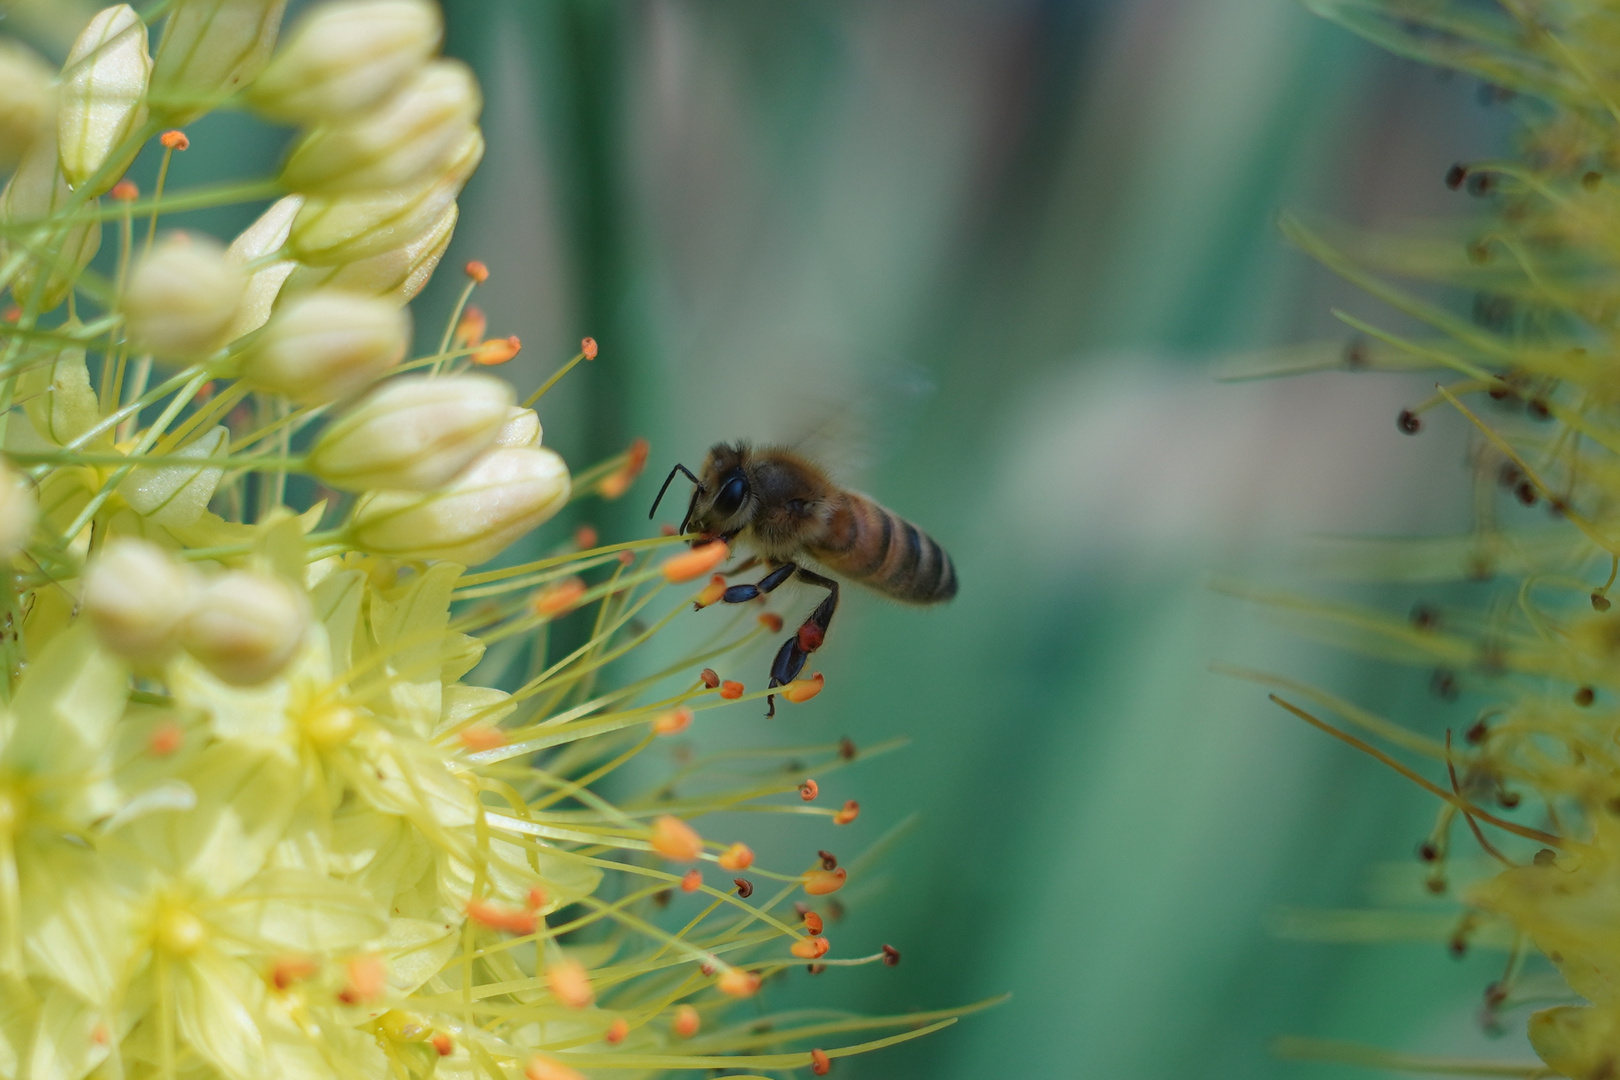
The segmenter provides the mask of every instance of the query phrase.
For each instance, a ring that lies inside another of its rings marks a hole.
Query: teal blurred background
[[[704,828],[773,853],[831,846],[847,859],[911,818],[912,827],[845,891],[849,914],[827,932],[843,956],[896,945],[903,964],[793,974],[761,1003],[893,1012],[960,1005],[1011,991],[1012,1000],[930,1038],[836,1065],[839,1077],[1337,1077],[1354,1069],[1277,1061],[1268,1044],[1291,1032],[1420,1051],[1528,1060],[1519,1013],[1494,1040],[1476,1022],[1481,993],[1503,962],[1485,949],[1454,962],[1441,941],[1352,946],[1279,936],[1278,911],[1363,907],[1370,898],[1428,911],[1411,853],[1434,819],[1426,797],[1266,703],[1263,689],[1209,672],[1211,660],[1250,665],[1323,685],[1433,733],[1468,722],[1468,703],[1435,700],[1427,677],[1305,643],[1210,583],[1220,577],[1318,588],[1292,557],[1308,533],[1438,533],[1468,527],[1465,432],[1440,420],[1414,440],[1395,433],[1395,412],[1425,395],[1425,380],[1337,373],[1270,383],[1217,383],[1211,370],[1235,351],[1348,338],[1329,309],[1400,323],[1283,244],[1274,221],[1285,207],[1370,226],[1469,209],[1441,180],[1447,166],[1501,150],[1510,116],[1480,100],[1479,85],[1392,59],[1286,0],[726,0],[447,0],[448,51],[480,69],[490,152],[468,190],[446,269],[477,257],[495,274],[478,296],[494,334],[522,336],[514,380],[532,386],[593,334],[603,349],[545,400],[546,439],[579,467],[650,438],[650,471],[624,501],[587,508],[606,540],[642,535],[656,479],[720,439],[815,440],[841,478],[921,524],[954,554],[963,591],[943,610],[908,610],[851,590],[818,662],[826,693],[767,722],[747,709],[704,715],[696,745],[910,742],[826,779],[823,801],[861,800],[860,821],[836,832],[823,820],[759,814]],[[211,117],[192,128],[186,181],[273,172],[278,138],[235,117]],[[442,272],[416,307],[420,327],[439,327],[462,281]],[[255,211],[234,207],[181,221],[229,236]],[[1356,595],[1404,608],[1414,597],[1393,588]],[[736,662],[744,682],[763,679],[769,656]]]
[[[836,1066],[851,1078],[1350,1076],[1351,1069],[1277,1061],[1268,1043],[1290,1032],[1431,1052],[1528,1058],[1516,1033],[1491,1044],[1475,1022],[1482,989],[1500,970],[1500,954],[1450,960],[1441,942],[1358,947],[1281,939],[1272,929],[1279,908],[1363,906],[1375,864],[1405,863],[1433,820],[1427,799],[1266,703],[1263,690],[1209,673],[1210,660],[1247,663],[1329,686],[1433,731],[1463,715],[1428,695],[1426,677],[1301,643],[1248,605],[1210,590],[1213,576],[1288,580],[1291,545],[1308,532],[1441,532],[1466,526],[1463,432],[1442,423],[1407,441],[1392,422],[1424,383],[1337,374],[1260,384],[1216,384],[1210,367],[1231,351],[1347,337],[1328,309],[1389,315],[1283,245],[1274,218],[1287,207],[1370,225],[1468,209],[1440,180],[1447,166],[1500,148],[1508,118],[1479,101],[1477,85],[1392,59],[1285,0],[666,2],[451,2],[449,51],[478,65],[488,93],[489,157],[469,188],[449,266],[477,256],[496,272],[480,299],[496,333],[519,333],[538,376],[593,334],[603,352],[546,410],[547,439],[578,463],[608,456],[640,433],[653,441],[649,478],[594,519],[607,537],[641,533],[653,482],[718,439],[793,440],[814,427],[845,451],[840,476],[923,525],[955,555],[963,592],[947,609],[918,611],[851,594],[818,665],[829,677],[824,695],[770,723],[733,709],[702,725],[699,743],[911,739],[909,747],[828,778],[823,800],[861,799],[862,819],[842,831],[769,815],[725,826],[759,847],[860,849],[915,812],[916,824],[849,893],[849,915],[828,933],[846,956],[894,943],[903,965],[795,975],[771,1001],[892,1011],[946,1007],[1012,991],[1012,1001],[928,1039]],[[1392,899],[1423,905],[1414,873]]]

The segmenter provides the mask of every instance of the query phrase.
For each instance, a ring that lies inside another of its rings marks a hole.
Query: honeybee
[[[744,603],[774,590],[792,577],[827,590],[828,595],[775,655],[768,687],[785,685],[800,675],[809,655],[821,646],[839,602],[839,582],[802,565],[808,562],[902,602],[931,605],[952,599],[957,593],[957,574],[948,553],[925,532],[866,496],[839,487],[819,467],[797,454],[778,448],[752,448],[742,442],[717,444],[710,449],[699,475],[676,463],[663,485],[648,517],[652,517],[674,477],[681,472],[696,485],[681,525],[681,533],[696,532],[703,539],[739,540],[770,569],[757,583],[730,585],[721,599],[726,603]],[[767,716],[774,716],[774,695],[770,695]]]

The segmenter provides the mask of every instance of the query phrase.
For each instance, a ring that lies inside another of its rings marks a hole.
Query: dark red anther
[[[899,951],[890,945],[884,944],[881,948],[883,956],[883,961],[886,966],[894,967],[900,963],[901,955]]]
[[[1435,629],[1439,625],[1440,617],[1438,610],[1425,604],[1417,604],[1411,611],[1410,618],[1412,625],[1417,629],[1426,631]]]
[[[821,860],[821,864],[823,869],[830,871],[837,869],[838,863],[837,857],[828,851],[822,850],[818,850],[818,854]]]
[[[810,975],[818,975],[826,970],[826,965],[821,963],[812,963],[805,966]]]
[[[1590,706],[1593,702],[1595,698],[1595,690],[1590,686],[1581,686],[1574,692],[1573,699],[1577,706],[1584,707]]]
[[[1552,418],[1550,406],[1545,400],[1537,398],[1530,400],[1527,404],[1527,413],[1532,420],[1539,421],[1546,421]]]
[[[1416,435],[1421,429],[1421,420],[1412,410],[1402,410],[1397,416],[1397,428],[1403,433],[1409,435]]]
[[[700,674],[700,679],[707,688],[712,689],[717,688],[720,684],[720,679],[717,673],[713,669],[705,668]]]
[[[1466,166],[1460,163],[1455,163],[1445,172],[1444,183],[1449,190],[1458,190],[1468,178],[1468,170]]]
[[[1431,841],[1424,841],[1417,847],[1416,852],[1419,859],[1424,862],[1429,863],[1435,862],[1439,858],[1440,852],[1437,846]]]
[[[746,899],[750,897],[753,891],[753,886],[746,878],[733,878],[736,887],[737,895],[742,898]]]
[[[845,736],[839,741],[839,757],[845,761],[853,761],[857,755],[857,748],[855,743],[849,737]]]
[[[1464,736],[1465,740],[1471,744],[1477,745],[1483,742],[1490,732],[1484,720],[1480,720],[1468,728]]]

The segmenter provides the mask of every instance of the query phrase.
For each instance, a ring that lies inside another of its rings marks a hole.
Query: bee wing
[[[789,448],[822,466],[839,484],[858,487],[873,468],[898,455],[909,443],[927,403],[935,391],[935,382],[925,370],[869,350],[833,342],[802,340],[777,347],[792,351],[798,362],[793,366],[798,375],[793,391],[768,397],[763,408],[754,414],[750,429],[737,434],[757,444]]]

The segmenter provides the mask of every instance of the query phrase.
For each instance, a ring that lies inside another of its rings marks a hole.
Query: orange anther
[[[706,961],[701,963],[699,968],[701,975],[706,978],[712,976],[716,970],[716,964]]]
[[[664,577],[671,583],[684,583],[710,573],[729,556],[729,548],[725,542],[717,540],[697,546],[665,560],[661,568]]]
[[[595,548],[599,541],[599,535],[596,529],[589,525],[581,525],[576,531],[574,537],[575,545],[581,549]]]
[[[626,459],[623,466],[606,477],[598,484],[598,494],[607,499],[615,499],[623,495],[645,468],[650,452],[650,444],[646,438],[637,437],[626,452]]]
[[[622,1042],[629,1034],[629,1024],[623,1017],[616,1017],[604,1034],[604,1040],[612,1046]]]
[[[838,825],[845,825],[851,823],[858,817],[860,809],[858,801],[852,799],[847,801],[842,808],[833,815],[833,824]]]
[[[714,689],[720,685],[720,680],[718,675],[713,669],[705,668],[700,673],[700,680],[708,689]]]
[[[627,567],[631,565],[635,560],[635,556],[633,552],[627,550],[618,552],[617,559],[621,565]]]
[[[593,1002],[594,996],[585,967],[577,960],[565,959],[548,967],[545,974],[548,986],[552,994],[558,1001],[571,1008],[585,1008]]]
[[[813,779],[807,779],[799,786],[799,792],[802,799],[807,802],[815,800],[819,794],[819,784]]]
[[[721,868],[731,871],[739,871],[748,869],[754,863],[754,853],[747,845],[737,842],[730,845],[718,858],[718,864]]]
[[[693,713],[690,708],[682,706],[661,714],[654,719],[652,727],[655,734],[663,736],[678,734],[685,731],[690,725],[693,719]]]
[[[901,955],[899,951],[890,945],[884,944],[881,948],[883,956],[883,961],[886,966],[896,966],[900,963]]]
[[[586,592],[586,583],[576,575],[547,585],[536,592],[530,601],[530,610],[534,615],[546,618],[556,618],[574,609]]]
[[[365,956],[352,959],[345,965],[347,976],[346,984],[337,994],[338,1000],[345,1004],[358,1004],[376,1000],[382,996],[387,987],[387,970],[382,958],[375,956]]]
[[[482,261],[472,260],[467,263],[464,268],[466,275],[476,283],[481,284],[487,281],[490,275],[488,267]]]
[[[3,313],[0,317],[6,322],[15,323],[21,318],[21,308],[13,304],[6,307]]]
[[[746,998],[752,996],[759,988],[761,980],[757,974],[736,968],[729,968],[720,975],[718,987],[722,992],[737,998]]]
[[[534,911],[510,908],[484,899],[472,899],[465,906],[466,915],[475,922],[490,928],[521,936],[526,936],[534,933],[537,925]]]
[[[782,629],[783,621],[780,615],[772,612],[764,612],[759,615],[757,620],[768,632],[773,634],[777,633]]]
[[[537,1054],[529,1060],[525,1067],[524,1075],[527,1080],[588,1080],[583,1074],[572,1068],[565,1065],[553,1058]]]
[[[819,694],[824,687],[824,678],[821,672],[817,672],[809,679],[796,679],[779,688],[777,692],[791,702],[800,703],[807,701]]]
[[[701,888],[703,881],[702,873],[696,867],[687,871],[680,880],[680,887],[683,892],[694,892]]]
[[[163,147],[170,150],[184,151],[189,148],[190,142],[185,133],[177,129],[172,129],[160,135],[160,142]]]
[[[710,581],[694,598],[694,608],[699,610],[720,601],[726,591],[727,585],[724,576],[716,574],[711,577]]]
[[[739,699],[745,692],[744,684],[736,681],[728,680],[721,683],[720,690],[720,697],[729,700]]]
[[[664,536],[673,536],[678,535],[678,531],[675,526],[668,523],[660,523],[660,534]]]
[[[526,896],[525,905],[529,911],[537,912],[549,903],[549,896],[541,886],[537,885],[530,887]]]
[[[671,815],[664,815],[655,820],[653,824],[651,843],[653,849],[666,858],[676,861],[691,861],[697,859],[703,850],[703,842],[698,833],[684,821]]]
[[[90,1038],[93,1045],[100,1046],[105,1046],[110,1045],[111,1039],[110,1033],[104,1023],[97,1023],[90,1034]]]
[[[184,741],[184,733],[179,724],[172,720],[166,720],[155,726],[148,738],[148,746],[153,755],[161,757],[169,756],[179,750]]]
[[[825,937],[815,936],[795,941],[789,951],[795,956],[803,959],[812,960],[818,959],[825,955],[831,946]]]
[[[131,202],[139,197],[139,189],[133,181],[125,179],[115,184],[109,192],[111,199],[120,202]]]
[[[462,348],[469,348],[475,343],[483,341],[487,330],[487,317],[479,307],[468,305],[458,322],[454,332],[453,341],[456,346]]]
[[[594,338],[590,337],[584,337],[581,342],[581,350],[582,354],[587,361],[592,361],[598,356],[598,345]]]
[[[432,1037],[430,1042],[436,1052],[442,1057],[446,1057],[453,1053],[454,1043],[452,1036],[444,1032],[439,1032]]]
[[[810,1061],[813,1074],[819,1076],[827,1075],[831,1067],[831,1060],[825,1052],[819,1049],[811,1049],[810,1054]]]
[[[315,960],[305,957],[281,957],[274,962],[270,975],[271,984],[277,991],[284,991],[297,982],[306,980],[318,972],[319,966]]]
[[[475,752],[490,750],[506,745],[507,741],[506,733],[493,725],[479,724],[463,730],[458,734],[459,741],[468,749]]]
[[[806,932],[812,936],[820,935],[825,927],[820,915],[813,911],[805,911],[802,917]]]
[[[484,366],[493,366],[502,364],[514,358],[521,351],[521,341],[515,334],[502,339],[492,339],[485,341],[475,349],[471,355],[473,363]]]
[[[825,895],[835,892],[843,886],[847,878],[847,871],[844,867],[831,871],[816,869],[806,872],[802,879],[805,892],[811,895]]]
[[[673,1022],[673,1032],[681,1038],[690,1038],[698,1032],[701,1026],[701,1017],[695,1008],[688,1004],[681,1004],[675,1011]]]

